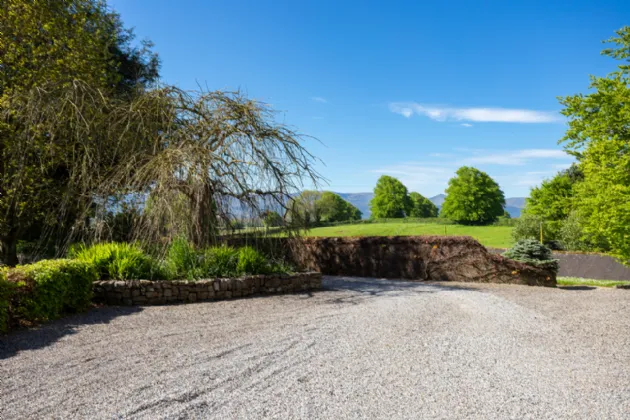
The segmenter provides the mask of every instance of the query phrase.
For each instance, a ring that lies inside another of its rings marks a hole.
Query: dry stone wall
[[[300,292],[321,289],[322,285],[322,274],[317,272],[306,272],[289,275],[261,275],[222,279],[212,279],[192,281],[152,281],[144,280],[122,281],[98,281],[94,283],[94,301],[111,305],[154,305],[174,303],[188,303],[200,301],[217,300],[258,295]]]

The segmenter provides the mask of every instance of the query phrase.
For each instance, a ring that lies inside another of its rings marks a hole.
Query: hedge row
[[[0,269],[0,331],[5,332],[13,326],[21,322],[34,323],[59,318],[62,314],[80,311],[89,305],[92,295],[92,283],[98,279],[97,272],[93,265],[82,261],[63,259],[57,260],[45,260],[32,264]]]

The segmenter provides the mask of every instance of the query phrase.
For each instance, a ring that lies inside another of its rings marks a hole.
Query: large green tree
[[[439,210],[437,206],[427,198],[420,194],[416,192],[411,192],[409,196],[412,203],[412,207],[409,216],[411,217],[424,218],[437,217],[439,213]]]
[[[440,216],[464,224],[487,224],[496,221],[499,216],[503,215],[505,203],[504,193],[496,182],[487,174],[475,168],[465,166],[458,169],[455,176],[449,180],[449,185],[446,191],[446,197],[442,206]]]
[[[612,47],[603,50],[602,54],[620,61],[618,69],[605,77],[592,76],[588,94],[579,94],[560,98],[560,102],[564,107],[562,114],[568,117],[568,130],[562,140],[567,151],[577,156],[584,174],[584,181],[576,185],[574,204],[584,226],[585,232],[593,236],[595,240],[608,242],[612,252],[624,261],[630,261],[630,27],[626,26],[616,32],[616,36],[607,41]]]
[[[409,215],[412,209],[412,203],[406,187],[397,179],[391,176],[383,175],[379,179],[374,190],[374,196],[370,202],[371,218],[402,218]]]
[[[539,216],[544,220],[551,221],[560,221],[566,219],[571,211],[572,205],[573,192],[574,183],[566,172],[562,171],[552,178],[543,181],[540,186],[531,188],[530,195],[526,200],[525,207],[523,213]]]
[[[329,191],[322,192],[319,202],[319,205],[321,212],[322,221],[329,222],[341,222],[345,221],[358,220],[361,218],[361,214],[360,210],[337,194]]]
[[[105,123],[107,131],[114,120],[104,113],[105,108],[120,110],[125,108],[120,102],[122,97],[129,98],[138,89],[144,89],[157,79],[158,61],[147,45],[140,48],[132,47],[133,33],[123,27],[118,15],[108,10],[105,2],[93,0],[34,1],[6,0],[0,3],[0,246],[5,263],[16,263],[16,245],[18,240],[41,237],[44,231],[59,228],[77,216],[77,203],[67,198],[80,196],[72,183],[73,166],[82,165],[86,170],[95,171],[95,164],[108,166],[116,160],[116,150],[107,150],[111,144],[104,141],[98,149],[87,150],[85,141],[90,138],[85,133],[78,138],[71,135],[91,124],[93,128]],[[103,137],[92,134],[93,145]],[[121,115],[114,123],[124,123],[126,117]],[[136,127],[130,124],[128,134],[133,133]],[[54,211],[63,202],[63,212]]]

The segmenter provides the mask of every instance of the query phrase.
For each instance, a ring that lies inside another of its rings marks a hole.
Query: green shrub
[[[542,224],[543,241],[548,241],[557,240],[560,222],[552,221],[545,221],[539,216],[527,214],[523,214],[516,220],[512,234],[514,241],[519,241],[525,239],[530,239],[539,240],[540,238],[541,222]]]
[[[208,248],[204,251],[204,273],[210,277],[229,277],[237,275],[238,271],[237,268],[239,261],[239,252],[232,247],[224,245],[221,246]]]
[[[82,245],[71,250],[68,257],[93,264],[97,271],[100,279],[128,280],[135,279],[147,279],[151,280],[164,279],[168,277],[165,267],[152,257],[145,253],[137,244],[119,243],[112,242],[110,243],[102,243],[89,246]]]
[[[553,259],[551,250],[549,248],[535,240],[531,239],[525,239],[519,241],[510,249],[501,255],[507,258],[522,262],[527,264],[558,271],[558,260]]]
[[[244,274],[266,274],[270,272],[269,264],[266,257],[252,247],[247,246],[239,249],[238,254],[237,273],[241,275]]]
[[[204,268],[203,255],[196,250],[192,244],[183,238],[178,238],[172,242],[168,250],[166,264],[173,278],[185,278],[191,280],[205,276]]]
[[[14,283],[7,281],[7,277],[6,275],[8,270],[4,268],[0,268],[0,333],[3,333],[7,331],[9,326],[9,319],[11,307],[11,303],[13,299],[17,285]]]
[[[57,259],[59,260],[43,260],[33,264],[17,266],[6,271],[8,281],[13,283],[25,292],[20,294],[15,313],[18,318],[30,321],[42,321],[57,318],[63,313],[79,311],[87,307],[91,299],[93,282],[98,280],[98,274],[95,268],[91,263],[77,260]]]

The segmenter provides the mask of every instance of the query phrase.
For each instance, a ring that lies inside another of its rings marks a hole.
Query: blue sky
[[[557,143],[566,129],[556,97],[587,91],[589,74],[603,75],[613,70],[615,62],[599,55],[604,40],[630,21],[630,2],[626,1],[369,1],[228,0],[220,1],[113,0],[109,2],[121,15],[126,25],[134,27],[139,39],[151,39],[163,62],[161,74],[164,80],[193,90],[199,83],[211,89],[244,90],[250,97],[269,103],[279,112],[278,119],[321,141],[307,141],[307,147],[324,162],[317,168],[330,182],[324,189],[342,192],[370,192],[381,173],[401,178],[409,189],[430,196],[442,193],[458,165],[472,165],[487,172],[497,180],[508,197],[528,195],[529,188],[572,162]]]

